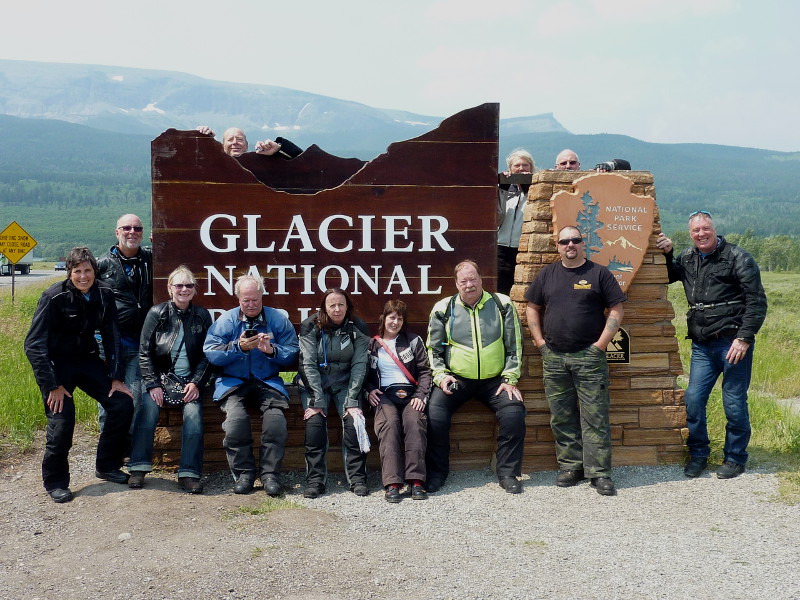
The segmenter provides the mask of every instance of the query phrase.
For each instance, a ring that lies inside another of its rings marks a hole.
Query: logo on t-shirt
[[[583,289],[590,290],[592,286],[591,287],[591,283],[588,282],[584,279],[583,279],[573,285],[574,289]]]

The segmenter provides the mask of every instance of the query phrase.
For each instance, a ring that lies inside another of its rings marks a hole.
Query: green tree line
[[[744,234],[736,233],[731,233],[724,236],[727,241],[735,244],[748,251],[752,255],[762,271],[783,272],[800,272],[800,239],[788,235],[762,236],[755,235],[751,229],[747,229]],[[687,230],[673,233],[670,237],[677,252],[693,245]]]

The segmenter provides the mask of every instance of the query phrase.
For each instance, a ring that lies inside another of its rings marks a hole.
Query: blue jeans
[[[143,397],[140,407],[134,420],[133,439],[129,467],[130,472],[151,472],[153,467],[152,462],[154,439],[154,435],[161,410],[146,391]],[[203,462],[203,438],[202,401],[198,400],[183,405],[183,420],[181,440],[181,454],[178,477],[201,477]],[[166,410],[177,410],[177,408],[170,408]]]
[[[133,397],[132,401],[134,412],[134,418],[132,422],[128,437],[130,438],[133,434],[133,429],[141,401],[142,393],[140,364],[139,361],[139,348],[122,345],[121,359],[124,366],[124,382],[131,390]],[[98,402],[98,417],[99,427],[102,432],[106,418],[106,412],[102,405]]]
[[[710,454],[710,445],[707,428],[707,418],[706,409],[709,396],[718,378],[722,374],[722,400],[727,423],[724,450],[724,460],[744,465],[747,461],[748,455],[746,449],[750,439],[751,431],[747,400],[747,394],[751,378],[754,344],[751,344],[745,356],[735,365],[728,362],[725,357],[732,343],[732,339],[723,338],[704,342],[693,342],[689,384],[685,394],[685,401],[689,433],[688,444],[690,455],[694,458],[707,458]]]

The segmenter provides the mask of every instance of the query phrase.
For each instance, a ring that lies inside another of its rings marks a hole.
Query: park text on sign
[[[386,300],[399,297],[409,305],[409,321],[421,334],[431,308],[440,297],[454,293],[453,267],[466,258],[479,260],[487,288],[493,289],[495,276],[498,104],[486,104],[449,117],[436,129],[417,138],[391,144],[387,151],[369,162],[332,156],[313,145],[293,160],[247,153],[237,159],[225,155],[219,142],[196,131],[167,130],[152,142],[154,286],[156,302],[166,300],[166,279],[173,268],[185,263],[200,283],[195,301],[216,315],[239,304],[233,294],[236,277],[247,273],[265,277],[265,305],[284,310],[296,325],[318,307],[324,290],[338,286],[350,292],[361,318],[375,324]]]
[[[6,256],[10,263],[15,264],[36,246],[37,242],[16,222],[11,222],[0,234],[0,253]]]
[[[655,201],[651,196],[636,195],[631,192],[632,181],[625,176],[614,173],[596,173],[575,179],[572,192],[562,191],[555,193],[551,199],[553,214],[554,233],[559,232],[564,226],[578,226],[585,240],[586,258],[609,269],[616,279],[623,291],[627,293],[635,274],[641,265],[649,244],[649,239],[653,228]]]

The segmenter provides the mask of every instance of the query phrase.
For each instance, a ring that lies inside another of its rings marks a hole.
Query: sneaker
[[[557,476],[556,483],[557,487],[569,487],[577,485],[581,481],[585,479],[584,471],[580,468],[575,470],[560,470]]]
[[[69,488],[58,488],[47,491],[52,500],[57,503],[64,503],[72,501],[74,497],[73,494]]]
[[[320,483],[309,483],[306,487],[303,494],[304,498],[312,499],[316,498],[325,493],[326,489],[324,485]]]
[[[591,486],[596,488],[597,492],[601,495],[608,496],[612,496],[616,495],[616,489],[613,481],[610,477],[604,476],[606,477],[591,478]]]
[[[685,476],[693,478],[699,477],[706,468],[707,466],[707,459],[700,457],[691,457],[689,461],[686,465],[684,469]]]
[[[522,493],[522,484],[516,477],[512,476],[501,476],[498,478],[499,486],[510,494],[518,494]]]
[[[742,474],[745,470],[745,465],[740,464],[730,461],[725,461],[717,471],[716,474],[719,479],[728,479],[736,477]]]
[[[234,487],[234,493],[239,495],[248,494],[252,492],[253,488],[253,480],[241,474]]]
[[[140,489],[143,487],[143,483],[146,473],[139,471],[134,471],[130,473],[128,481],[128,487],[132,489]]]
[[[366,483],[358,482],[359,483],[354,483],[352,487],[352,491],[355,495],[363,497],[368,495],[369,491]]]
[[[282,491],[282,487],[276,476],[272,475],[273,476],[266,476],[262,478],[264,490],[268,495],[272,497],[276,497],[280,495]]]
[[[402,498],[400,491],[400,484],[392,484],[385,487],[385,500],[389,503],[397,503],[401,502]]]
[[[411,498],[414,500],[424,500],[428,498],[428,494],[425,488],[425,484],[419,480],[412,481],[410,486],[411,492]]]
[[[115,470],[104,472],[97,470],[95,472],[95,476],[100,479],[119,484],[127,484],[129,479],[129,475],[121,470],[119,469],[113,469]]]
[[[180,477],[178,480],[180,487],[185,491],[191,494],[202,494],[203,488],[200,478],[194,477]]]

